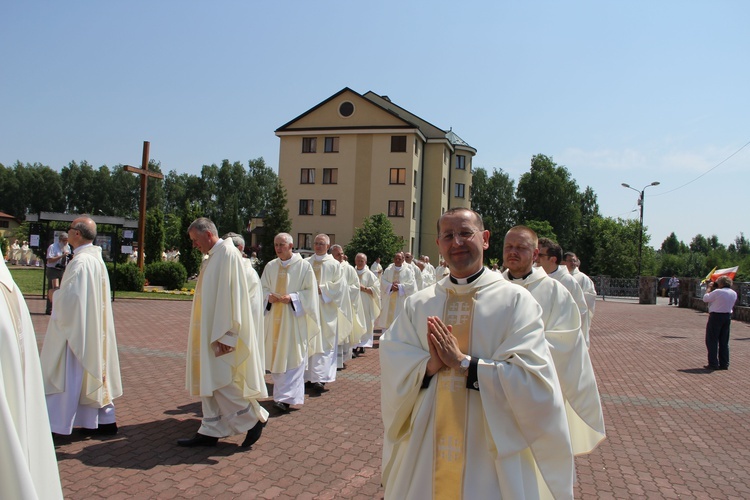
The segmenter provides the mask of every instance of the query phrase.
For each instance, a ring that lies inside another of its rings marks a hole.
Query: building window
[[[321,200],[321,215],[336,215],[336,200]]]
[[[406,152],[406,135],[402,136],[391,136],[391,152]]]
[[[442,193],[445,194],[446,194],[446,180],[444,177],[442,180]]]
[[[351,116],[354,112],[355,109],[353,103],[349,101],[344,101],[346,102],[341,103],[339,107],[339,114],[343,117],[347,117]]]
[[[5,228],[9,228],[9,221],[0,221],[0,227]]]
[[[301,199],[299,205],[299,215],[313,215],[313,199]]]
[[[456,158],[456,168],[460,170],[466,170],[466,156],[464,155],[457,155]]]
[[[316,137],[304,137],[302,144],[302,153],[316,153]]]
[[[388,217],[404,217],[404,200],[389,200]]]
[[[338,168],[323,168],[323,184],[338,184]]]
[[[454,196],[458,198],[464,198],[465,196],[465,184],[461,183],[456,183],[455,186],[455,192]]]
[[[415,138],[414,145],[414,152],[415,156],[419,156],[420,150],[419,139],[417,138]]]
[[[302,168],[301,173],[300,184],[315,184],[315,169],[309,168]]]
[[[416,220],[416,210],[417,210],[416,206],[416,202],[413,202],[412,211],[412,219]]]
[[[405,168],[390,168],[390,179],[389,184],[405,184],[406,170]]]
[[[324,152],[326,153],[339,152],[339,137],[325,137]]]
[[[328,235],[330,242],[331,247],[332,245],[336,244],[336,241],[335,234],[329,233],[326,234]]]
[[[449,159],[449,151],[446,147],[444,150],[444,163],[448,163]]]
[[[298,233],[297,247],[300,249],[312,249],[313,237],[312,233]]]
[[[415,170],[414,173],[414,177],[413,184],[415,188],[417,187],[418,171],[419,170]]]

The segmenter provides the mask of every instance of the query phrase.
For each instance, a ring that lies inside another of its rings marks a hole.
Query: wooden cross
[[[139,226],[139,239],[138,266],[142,272],[144,269],[145,231],[146,219],[146,205],[147,183],[148,176],[162,180],[164,176],[160,173],[148,171],[149,155],[150,143],[144,140],[143,147],[142,168],[139,168],[127,165],[124,166],[124,171],[135,173],[140,175],[140,203]]]

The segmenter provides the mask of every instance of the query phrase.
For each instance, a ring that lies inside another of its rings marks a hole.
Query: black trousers
[[[717,367],[728,368],[729,364],[729,341],[731,321],[731,313],[710,313],[706,328],[706,345],[708,353],[708,364],[712,367]]]

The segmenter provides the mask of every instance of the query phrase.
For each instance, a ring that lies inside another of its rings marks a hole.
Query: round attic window
[[[348,117],[352,115],[354,111],[354,104],[348,101],[344,101],[339,107],[339,112],[342,117]]]

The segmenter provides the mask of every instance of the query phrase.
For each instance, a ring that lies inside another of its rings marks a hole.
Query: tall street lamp
[[[633,190],[639,193],[639,198],[638,203],[640,207],[640,226],[639,237],[638,260],[638,276],[641,277],[642,263],[643,228],[644,208],[644,193],[645,189],[651,186],[656,186],[660,184],[657,180],[644,187],[644,188],[640,191],[632,187],[626,183],[621,183],[622,186]]]

